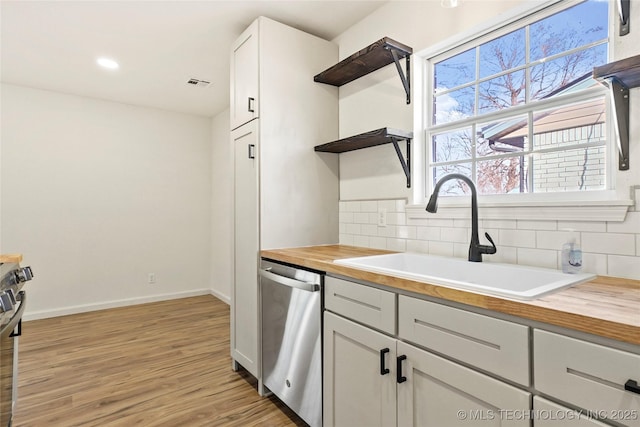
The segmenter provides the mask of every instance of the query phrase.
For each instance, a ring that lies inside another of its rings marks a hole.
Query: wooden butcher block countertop
[[[20,263],[22,260],[22,255],[20,254],[8,254],[6,255],[0,255],[0,263]]]
[[[599,276],[591,281],[529,301],[520,301],[469,292],[366,271],[333,263],[337,259],[384,254],[394,252],[342,245],[328,245],[285,249],[262,250],[261,257],[297,265],[329,273],[333,273],[398,289],[482,308],[523,318],[563,327],[625,342],[640,345],[640,281],[627,279]]]

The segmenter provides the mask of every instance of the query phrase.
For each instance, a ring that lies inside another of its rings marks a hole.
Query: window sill
[[[526,220],[555,221],[615,222],[623,222],[627,212],[635,203],[631,200],[616,200],[548,201],[519,201],[503,202],[483,201],[481,197],[478,203],[480,219],[503,220],[509,219]],[[425,211],[426,205],[406,205],[407,218],[412,219],[441,218],[463,219],[470,218],[471,214],[469,197],[452,197],[438,200],[438,211],[435,215]]]

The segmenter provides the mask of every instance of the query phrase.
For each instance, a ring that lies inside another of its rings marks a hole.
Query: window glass
[[[434,69],[434,88],[436,92],[443,90],[451,89],[465,84],[475,80],[476,60],[475,48],[474,48],[435,64]]]
[[[608,2],[604,1],[590,0],[541,20],[530,25],[530,61],[536,61],[608,38]]]
[[[526,45],[525,42],[525,30],[521,29],[480,45],[480,79],[510,70],[525,64]]]
[[[502,30],[495,30],[495,36],[455,46],[456,55],[444,53],[433,59],[433,80],[427,91],[432,107],[432,116],[427,127],[429,147],[427,160],[431,187],[447,173],[461,173],[475,181],[479,194],[544,193],[548,192],[597,190],[606,189],[607,161],[607,130],[606,115],[608,94],[606,89],[592,78],[593,67],[608,62],[609,40],[608,3],[600,0],[589,0],[553,13],[546,9]],[[457,195],[466,193],[466,186],[452,179],[443,185],[442,194]]]
[[[440,95],[434,96],[433,111],[433,124],[440,124],[447,123],[463,119],[474,115],[475,95],[475,87],[467,87]]]

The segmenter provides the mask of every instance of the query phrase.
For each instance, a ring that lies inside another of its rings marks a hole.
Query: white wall
[[[0,242],[2,253],[24,253],[24,265],[32,265],[35,277],[28,285],[29,295],[26,318],[46,317],[74,312],[210,292],[211,226],[211,121],[206,118],[3,84],[2,89],[1,173],[2,215]],[[157,284],[147,284],[148,273],[155,273]]]
[[[341,59],[386,36],[413,48],[414,53],[418,52],[491,19],[524,1],[464,1],[461,7],[454,9],[441,8],[439,1],[393,1],[383,6],[335,39],[339,46]],[[339,118],[341,138],[384,127],[396,128],[408,131],[413,131],[413,108],[418,100],[414,99],[410,105],[406,104],[406,96],[395,66],[391,65],[341,87],[339,91]],[[340,154],[340,200],[399,198],[410,198],[410,190],[406,188],[406,180],[392,144]],[[415,83],[419,76],[413,75],[411,80]],[[417,60],[414,54],[412,61]]]
[[[413,251],[460,257],[466,256],[470,231],[469,220],[445,217],[441,212],[437,218],[410,219],[405,212],[405,202],[412,199],[411,191],[406,188],[404,175],[392,146],[388,145],[340,154],[340,243],[402,251]],[[631,167],[629,171],[614,173],[619,197],[636,199],[623,222],[581,221],[579,213],[573,222],[551,217],[543,221],[523,221],[513,218],[502,221],[489,220],[481,221],[481,232],[489,231],[498,246],[498,255],[484,259],[531,265],[558,268],[559,250],[567,236],[563,228],[577,229],[585,254],[585,270],[601,274],[640,279],[640,145],[636,143],[640,138],[640,121],[636,112],[640,109],[640,89],[632,89],[630,104]],[[466,32],[487,22],[492,22],[512,9],[532,2],[521,0],[506,1],[466,0],[457,9],[442,9],[438,1],[410,2],[401,1],[387,3],[334,40],[340,45],[340,59],[385,36],[411,46],[416,53],[443,42],[461,32]],[[340,138],[387,126],[414,131],[414,108],[420,102],[415,91],[411,106],[404,102],[405,94],[394,66],[388,66],[340,88]],[[617,26],[614,32],[614,60],[640,54],[639,28],[624,37],[617,36]],[[377,227],[377,209],[387,209],[388,227]],[[631,22],[640,22],[640,7],[631,9]],[[419,85],[421,76],[412,75],[414,87]],[[420,59],[414,54],[414,63]]]
[[[212,144],[212,188],[211,213],[212,211],[211,261],[212,293],[228,303],[230,302],[233,265],[233,224],[232,209],[233,203],[232,199],[233,187],[233,154],[230,136],[230,110],[227,109],[214,117],[211,122]]]

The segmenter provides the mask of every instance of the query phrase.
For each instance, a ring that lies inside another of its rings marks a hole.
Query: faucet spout
[[[474,183],[465,175],[454,173],[445,176],[438,181],[430,198],[427,204],[426,211],[433,213],[437,212],[437,199],[441,186],[446,182],[452,179],[457,179],[466,183],[469,187],[471,191],[471,216],[472,226],[468,260],[474,262],[482,262],[482,254],[494,254],[498,251],[489,233],[484,234],[491,244],[491,246],[480,244],[478,234],[478,217],[477,192]]]

